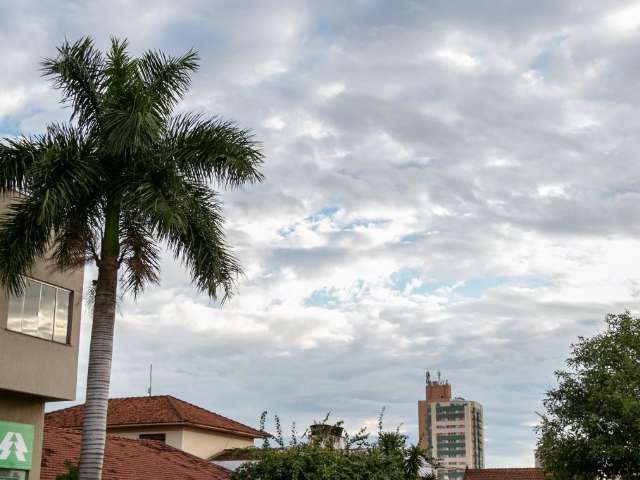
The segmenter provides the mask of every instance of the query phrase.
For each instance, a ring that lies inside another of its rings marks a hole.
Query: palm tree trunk
[[[106,436],[106,425],[112,359],[118,273],[118,259],[119,241],[118,237],[119,211],[118,205],[111,204],[107,208],[100,260],[98,267],[98,274],[93,311],[93,321],[90,346],[84,418],[80,457],[79,480],[101,480]]]
[[[84,419],[80,459],[80,480],[101,480],[102,470],[106,432],[106,420],[109,394],[116,302],[117,276],[117,266],[116,259],[109,259],[103,258],[99,270],[93,312],[93,323],[91,335]]]

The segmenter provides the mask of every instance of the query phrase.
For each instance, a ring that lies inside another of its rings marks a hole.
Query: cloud
[[[638,207],[640,163],[636,162],[640,65],[634,3],[625,1],[597,2],[461,2],[207,2],[159,2],[151,9],[141,2],[21,2],[3,7],[0,51],[9,66],[0,73],[0,132],[32,133],[69,116],[49,84],[38,76],[38,62],[66,38],[92,34],[103,48],[111,34],[129,37],[134,53],[156,47],[176,54],[195,46],[203,64],[181,109],[221,115],[254,130],[266,149],[265,183],[224,194],[228,236],[247,270],[236,297],[222,307],[195,291],[185,272],[166,255],[161,286],[149,289],[137,304],[126,298],[118,316],[112,394],[145,394],[148,363],[154,363],[155,391],[170,393],[253,424],[264,408],[301,427],[330,410],[354,429],[375,419],[383,405],[389,427],[401,424],[414,441],[417,436],[417,401],[423,397],[424,369],[443,370],[455,393],[485,404],[487,466],[527,466],[533,463],[535,413],[575,337],[599,330],[606,312],[638,307]],[[79,398],[83,397],[89,314],[84,319]]]

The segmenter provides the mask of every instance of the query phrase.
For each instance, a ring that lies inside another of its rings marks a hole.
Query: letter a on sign
[[[18,469],[27,470],[31,468],[34,431],[33,425],[22,424],[0,421],[0,468]]]

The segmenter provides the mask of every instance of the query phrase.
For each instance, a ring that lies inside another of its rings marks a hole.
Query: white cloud
[[[478,59],[469,54],[462,51],[451,49],[443,49],[435,52],[435,56],[442,61],[457,67],[464,69],[471,70],[477,67],[480,63]]]
[[[604,20],[608,27],[615,33],[630,33],[635,32],[637,33],[640,27],[640,4],[634,3],[618,9],[612,13],[606,16]]]
[[[337,96],[344,92],[346,88],[344,84],[339,82],[334,82],[327,84],[321,85],[318,90],[318,92],[322,98],[329,99]]]
[[[9,90],[0,92],[0,117],[11,115],[17,111],[26,103],[27,97],[24,88],[16,88],[18,89]]]

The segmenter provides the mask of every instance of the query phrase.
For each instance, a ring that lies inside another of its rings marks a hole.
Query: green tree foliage
[[[67,473],[61,474],[56,476],[55,480],[79,480],[79,467],[69,462],[64,462],[67,469]]]
[[[550,474],[559,479],[592,479],[619,478],[623,480],[640,478],[640,319],[632,317],[629,312],[607,315],[607,328],[605,332],[588,339],[581,337],[572,347],[572,355],[567,361],[569,369],[556,372],[558,387],[548,392],[544,404],[546,411],[538,428],[539,437],[538,452]]]
[[[363,429],[353,436],[344,435],[344,447],[336,447],[323,439],[311,438],[306,433],[298,440],[293,430],[289,446],[285,446],[277,419],[276,424],[275,448],[264,447],[260,449],[251,449],[250,452],[255,461],[245,463],[231,475],[231,480],[389,480],[402,480],[435,479],[434,474],[425,472],[432,462],[419,447],[407,444],[407,437],[397,431],[383,431],[381,420],[376,441],[370,441],[368,433]],[[329,431],[342,430],[342,422],[330,426]],[[263,415],[261,425],[265,425]]]

